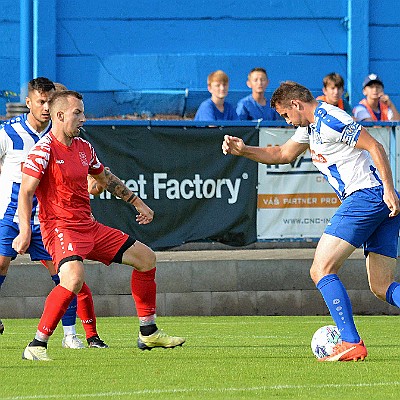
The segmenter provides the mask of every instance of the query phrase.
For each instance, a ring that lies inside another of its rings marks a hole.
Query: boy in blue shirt
[[[268,75],[265,69],[260,67],[256,67],[251,70],[248,76],[247,86],[252,89],[252,94],[245,97],[240,100],[237,105],[236,112],[240,120],[281,120],[279,114],[269,106],[269,101],[265,96],[265,91],[269,83]]]
[[[224,100],[228,96],[229,84],[229,79],[226,73],[220,69],[209,74],[207,80],[208,90],[211,94],[211,98],[206,100],[201,103],[195,115],[194,121],[207,121],[230,120],[238,120],[238,117],[233,106]]]

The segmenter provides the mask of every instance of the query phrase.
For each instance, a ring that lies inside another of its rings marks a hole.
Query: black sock
[[[148,336],[152,334],[157,331],[158,328],[157,328],[156,324],[152,324],[150,325],[140,326],[140,333],[144,336]]]
[[[44,347],[47,349],[47,342],[43,342],[36,339],[33,339],[33,341],[29,343],[29,347],[37,346]]]

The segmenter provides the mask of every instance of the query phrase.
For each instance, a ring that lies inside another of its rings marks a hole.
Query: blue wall
[[[208,95],[206,91],[206,79],[209,72],[218,69],[226,70],[231,79],[229,100],[233,103],[248,91],[246,84],[247,73],[253,66],[264,66],[268,71],[271,81],[269,91],[273,91],[282,80],[292,79],[306,85],[316,93],[320,91],[322,78],[326,73],[337,71],[345,77],[352,102],[358,102],[362,96],[361,83],[366,74],[376,71],[384,81],[386,90],[400,108],[398,81],[400,74],[400,1],[394,0],[260,0],[227,2],[178,0],[171,2],[162,1],[90,0],[83,1],[71,0],[34,0],[34,41],[33,74],[47,76],[85,94],[87,114],[94,116],[147,111],[168,112],[194,111],[201,100]],[[12,90],[18,92],[20,87],[19,28],[19,0],[2,0],[2,13],[0,17],[0,68],[0,90]]]

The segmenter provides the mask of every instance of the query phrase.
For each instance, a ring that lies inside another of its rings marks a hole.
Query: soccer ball
[[[312,338],[311,343],[311,348],[314,355],[318,358],[322,358],[331,355],[336,344],[342,341],[340,333],[337,327],[332,325],[328,325],[320,328],[315,332]]]

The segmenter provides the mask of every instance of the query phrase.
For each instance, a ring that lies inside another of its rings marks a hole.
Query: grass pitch
[[[316,328],[332,323],[330,317],[158,317],[158,325],[169,333],[187,337],[187,342],[182,348],[141,351],[136,348],[137,318],[98,318],[98,327],[100,335],[111,348],[74,350],[61,348],[62,328],[58,327],[49,344],[49,355],[54,361],[46,363],[21,360],[21,353],[36,331],[37,319],[3,319],[6,329],[4,335],[0,336],[0,399],[14,400],[37,399],[175,399],[270,399],[274,398],[297,399],[355,399],[359,398],[378,399],[399,398],[400,386],[400,371],[399,318],[394,316],[356,317],[356,322],[370,353],[364,362],[324,363],[316,361],[310,349],[311,338]],[[78,325],[78,333],[83,333],[82,328]]]

